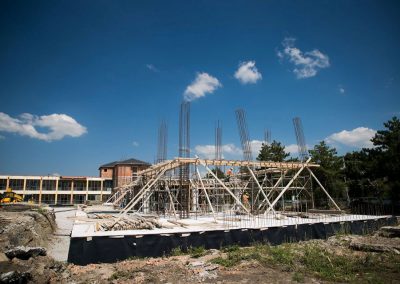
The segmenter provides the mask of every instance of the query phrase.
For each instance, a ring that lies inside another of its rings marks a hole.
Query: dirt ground
[[[256,244],[251,247],[241,248],[233,246],[219,250],[206,250],[202,248],[194,248],[187,252],[176,249],[171,256],[159,258],[134,258],[111,264],[94,264],[80,266],[57,261],[48,256],[34,256],[25,261],[14,257],[11,261],[3,255],[6,250],[19,245],[47,247],[55,229],[51,213],[36,209],[19,212],[0,212],[0,283],[190,283],[340,283],[400,283],[400,238],[395,236],[388,237],[378,232],[373,235],[362,236],[346,235],[338,235],[325,240],[314,240],[271,247],[267,245]],[[16,282],[1,280],[1,276],[11,271],[24,276]]]

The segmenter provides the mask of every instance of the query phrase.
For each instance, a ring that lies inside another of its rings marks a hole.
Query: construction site
[[[215,159],[207,159],[190,156],[190,104],[185,102],[181,104],[179,130],[179,157],[170,160],[166,160],[167,138],[167,128],[165,122],[161,123],[158,133],[157,163],[136,173],[131,182],[114,188],[113,195],[102,205],[83,207],[77,211],[77,217],[72,230],[68,261],[77,264],[86,264],[100,262],[111,262],[132,257],[164,256],[177,248],[186,250],[191,247],[204,247],[211,250],[230,245],[248,245],[255,242],[278,244],[289,241],[299,241],[318,238],[325,238],[339,232],[360,233],[371,232],[384,225],[394,224],[397,220],[389,215],[381,215],[378,207],[361,210],[355,214],[341,209],[313,172],[320,165],[312,163],[307,151],[301,120],[297,118],[293,119],[294,127],[299,150],[299,158],[291,162],[256,161],[253,159],[245,113],[242,109],[236,110],[237,123],[243,152],[243,160],[224,160],[221,155],[222,130],[218,122],[215,132]],[[271,143],[266,139],[265,143]]]
[[[134,279],[135,283],[194,282],[236,282],[234,271],[240,271],[242,279],[263,283],[264,272],[286,280],[282,282],[312,282],[316,279],[352,281],[354,274],[344,274],[342,265],[350,261],[355,263],[354,271],[363,272],[361,263],[379,253],[382,260],[382,269],[372,277],[381,277],[382,272],[392,280],[397,260],[391,261],[390,256],[399,252],[397,218],[387,213],[380,205],[350,208],[341,200],[335,200],[315,174],[320,165],[313,162],[308,153],[300,117],[293,120],[299,156],[283,162],[254,159],[244,110],[239,109],[235,112],[243,156],[242,160],[229,160],[222,156],[222,127],[218,121],[215,130],[215,153],[212,159],[192,155],[190,149],[190,103],[183,102],[180,109],[178,158],[167,159],[167,125],[163,120],[158,128],[157,161],[153,165],[134,159],[113,162],[100,166],[100,177],[7,177],[3,182],[8,190],[3,190],[0,221],[2,225],[0,242],[4,252],[0,252],[0,283],[60,283],[88,283],[123,283]],[[304,264],[312,259],[312,253],[320,261],[328,260],[329,277]],[[266,129],[264,145],[271,144],[270,132]],[[345,255],[346,261],[337,259],[336,250]],[[31,193],[37,196],[28,202],[22,202]],[[9,186],[20,184],[14,192]],[[54,183],[52,187],[45,182],[51,179]],[[37,188],[28,186],[34,180]],[[69,198],[63,202],[63,194]]]

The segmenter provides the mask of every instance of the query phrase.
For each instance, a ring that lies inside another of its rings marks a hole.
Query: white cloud
[[[298,145],[296,144],[292,144],[285,146],[285,152],[289,152],[291,155],[298,154]]]
[[[376,130],[364,127],[359,127],[349,131],[345,130],[340,132],[334,133],[326,138],[327,143],[333,144],[338,143],[348,146],[352,147],[365,148],[372,148],[373,144],[370,140],[375,136]]]
[[[197,155],[202,158],[213,159],[215,158],[215,145],[198,145],[194,147]],[[240,156],[242,153],[241,149],[235,146],[234,144],[230,143],[231,144],[226,144],[221,146],[222,158],[226,158],[224,157],[227,156],[231,158]]]
[[[157,68],[152,64],[146,64],[146,68],[150,70],[151,71],[155,72],[159,72],[159,69]]]
[[[222,145],[222,158],[227,159],[242,159],[243,154],[242,149],[236,146],[232,143],[228,144]],[[195,145],[195,151],[198,156],[202,158],[213,159],[215,158],[215,145]],[[252,152],[253,158],[254,160],[258,156],[264,141],[258,140],[253,140],[249,142]],[[286,146],[285,147],[285,151],[288,152],[292,155],[298,154],[298,148],[297,144],[291,144]]]
[[[135,141],[133,141],[132,144],[134,147],[138,147],[139,146],[139,142]]]
[[[248,61],[240,64],[238,70],[235,72],[234,77],[239,80],[242,84],[249,84],[249,83],[253,84],[262,79],[262,75],[261,74],[257,69],[255,65],[255,61]]]
[[[212,93],[218,88],[222,86],[222,85],[218,80],[218,79],[206,73],[198,73],[195,80],[187,87],[184,93],[184,97],[186,101],[192,101],[199,98],[203,97],[208,93]]]
[[[65,114],[55,114],[39,116],[26,113],[21,114],[18,118],[14,118],[5,113],[0,112],[0,132],[8,132],[30,137],[50,142],[50,141],[59,140],[65,137],[65,136],[78,137],[86,133],[87,131],[86,127],[82,126],[73,118]],[[49,129],[47,133],[39,132],[36,127]]]
[[[303,53],[300,49],[296,48],[294,45],[296,39],[292,38],[285,38],[282,44],[284,48],[283,50],[277,52],[278,57],[281,59],[287,59],[295,65],[293,71],[298,79],[308,78],[316,76],[319,70],[326,68],[330,66],[329,57],[321,52],[317,49]]]

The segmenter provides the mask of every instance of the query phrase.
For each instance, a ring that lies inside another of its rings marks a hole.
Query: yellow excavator
[[[20,195],[13,192],[11,188],[7,188],[3,194],[0,194],[0,203],[14,203],[21,202],[23,201],[23,197]]]

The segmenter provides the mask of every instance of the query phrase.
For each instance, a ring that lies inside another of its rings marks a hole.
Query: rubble
[[[19,246],[14,248],[13,248],[6,251],[5,254],[9,259],[17,258],[19,259],[26,260],[32,257],[39,256],[45,256],[46,254],[46,249],[42,247],[29,247]]]
[[[23,273],[16,271],[9,271],[11,272],[2,273],[0,276],[0,284],[6,283],[9,284],[16,283],[20,284],[27,283],[31,278],[31,274],[28,272],[21,272]]]
[[[162,228],[162,226],[158,220],[158,218],[154,216],[149,216],[145,217],[135,214],[129,215],[123,217],[117,221],[113,219],[108,219],[104,222],[100,222],[99,225],[100,229],[106,231],[130,230],[138,230],[142,229],[151,230],[155,228]]]

